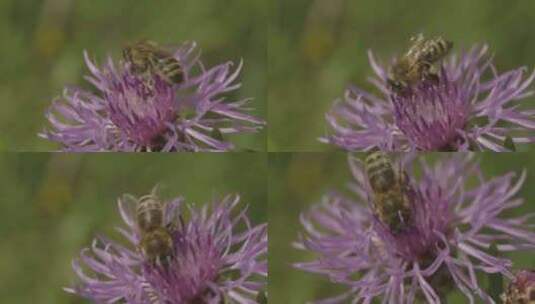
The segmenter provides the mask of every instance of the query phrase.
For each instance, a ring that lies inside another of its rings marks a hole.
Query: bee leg
[[[406,224],[406,223],[403,213],[400,209],[398,212],[397,210],[397,216],[399,221],[397,227],[398,225],[397,229],[400,230],[402,226]]]
[[[404,82],[398,81],[392,80],[394,79],[387,78],[387,83],[389,87],[392,91],[396,93],[400,93],[404,91],[407,87],[407,86]]]
[[[427,81],[432,83],[433,84],[438,84],[439,80],[438,73],[437,75],[436,70],[432,64],[428,62],[422,63],[422,64],[420,68],[420,73],[422,80],[423,81]]]
[[[154,263],[154,265],[162,269],[168,269],[170,264],[171,264],[173,257],[170,255],[163,255],[155,258]]]
[[[147,256],[146,255],[146,254],[141,245],[137,245],[136,248],[137,252],[143,257]]]
[[[430,81],[435,85],[437,85],[439,83],[439,79],[438,74],[430,72],[426,74],[426,80]]]
[[[172,255],[166,255],[168,256],[164,256],[162,260],[162,263],[164,267],[164,269],[168,269],[170,264],[171,264],[173,257]]]
[[[438,83],[439,79],[439,70],[437,66],[436,65],[432,65],[429,70],[429,77],[434,80],[434,81]]]
[[[149,77],[151,76],[149,74],[146,79],[147,86],[152,89],[155,85],[155,81],[153,77]]]
[[[169,223],[165,225],[166,230],[170,232],[171,233],[172,233],[178,230],[178,224],[172,221],[170,222]]]

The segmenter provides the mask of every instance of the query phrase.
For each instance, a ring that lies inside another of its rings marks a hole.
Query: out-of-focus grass
[[[495,64],[500,72],[523,66],[534,67],[535,41],[532,37],[532,22],[535,18],[535,1],[475,0],[428,1],[424,0],[394,1],[390,0],[359,1],[345,0],[301,0],[283,1],[270,1],[270,20],[268,54],[269,67],[268,72],[269,91],[268,96],[269,117],[268,151],[317,151],[334,150],[327,145],[318,142],[317,138],[330,131],[323,115],[331,106],[334,100],[343,96],[344,90],[350,83],[375,91],[366,79],[373,73],[368,63],[367,50],[371,49],[384,63],[400,52],[406,45],[408,38],[418,32],[441,34],[455,42],[454,52],[465,49],[476,43],[489,43],[491,52],[495,55]],[[534,108],[535,98],[530,97],[530,107]]]
[[[347,163],[347,153],[276,153],[270,156],[269,199],[269,292],[271,303],[277,303],[300,304],[333,296],[348,290],[331,282],[323,276],[300,271],[292,268],[291,263],[310,261],[316,256],[312,253],[300,251],[292,248],[291,243],[296,240],[299,233],[302,229],[299,220],[299,214],[320,201],[321,197],[329,191],[341,191],[349,195],[352,193],[345,186],[352,180]],[[481,153],[476,156],[480,158],[483,171],[486,179],[514,171],[519,175],[523,168],[527,169],[528,175],[523,187],[518,196],[525,199],[524,205],[520,208],[506,212],[511,215],[520,215],[535,211],[535,190],[532,186],[535,182],[535,158],[527,153],[506,154],[486,153]],[[510,253],[516,267],[535,267],[532,253]],[[463,303],[468,302],[459,293],[452,293],[449,303]],[[446,155],[444,152],[425,156],[431,161]]]
[[[122,48],[126,43],[139,39],[148,38],[164,43],[175,44],[194,39],[202,51],[202,61],[208,67],[231,60],[237,63],[243,58],[244,66],[241,76],[242,88],[227,95],[229,99],[240,99],[253,96],[254,115],[266,118],[267,1],[230,0],[226,1],[213,0],[195,1],[182,0],[144,1],[113,0],[78,1],[70,0],[2,0],[0,4],[0,100],[2,107],[0,114],[0,150],[19,151],[42,151],[57,150],[58,146],[37,137],[37,133],[46,125],[44,112],[54,98],[61,94],[64,86],[73,84],[92,89],[82,77],[89,73],[83,62],[83,50],[87,50],[101,64],[109,54],[118,59]],[[266,131],[260,133],[234,136],[230,139],[239,147],[265,151]]]
[[[31,153],[2,153],[0,157],[0,193],[2,193],[0,231],[0,303],[83,303],[87,302],[65,293],[62,288],[76,281],[71,266],[71,260],[77,257],[83,247],[91,246],[91,239],[99,233],[119,240],[123,239],[113,227],[124,226],[118,213],[116,199],[125,193],[130,193],[137,196],[147,194],[157,182],[162,184],[161,192],[164,199],[183,195],[187,202],[199,206],[230,193],[239,193],[242,198],[242,207],[249,205],[248,213],[254,223],[267,222],[267,156],[263,154],[244,153],[240,154],[108,154],[78,155]]]

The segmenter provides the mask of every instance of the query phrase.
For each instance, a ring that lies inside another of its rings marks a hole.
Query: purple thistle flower
[[[174,56],[181,64],[184,74],[183,82],[173,85],[154,74],[150,82],[130,71],[128,63],[121,61],[117,69],[111,58],[100,69],[84,51],[85,61],[92,75],[85,77],[100,93],[93,93],[77,87],[69,87],[64,90],[63,97],[55,101],[46,115],[51,125],[50,129],[46,129],[38,136],[60,143],[64,151],[225,151],[234,149],[233,145],[223,139],[221,135],[258,131],[265,123],[261,120],[245,113],[250,99],[229,102],[221,95],[239,88],[240,84],[235,82],[242,67],[242,63],[232,72],[232,63],[228,62],[206,70],[199,59],[200,53],[195,51],[196,43],[185,43],[176,49]]]
[[[380,97],[354,86],[346,90],[343,100],[338,100],[326,117],[334,132],[330,135],[319,139],[323,142],[333,144],[349,151],[366,151],[376,148],[386,151],[445,151],[490,150],[500,152],[514,149],[514,144],[535,142],[535,109],[522,109],[521,100],[533,94],[528,88],[535,77],[535,73],[523,80],[527,68],[519,68],[499,75],[487,54],[487,46],[473,48],[459,57],[454,55],[444,62],[438,76],[438,83],[424,81],[412,88],[405,94],[392,93],[387,83],[387,69],[378,63],[370,50],[369,55],[370,63],[377,77],[371,78],[370,82],[380,90]]]
[[[145,257],[137,247],[141,239],[141,235],[135,219],[136,205],[145,198],[158,199],[154,191],[149,195],[138,199],[130,195],[125,195],[118,200],[119,211],[126,224],[126,229],[117,229],[131,244],[125,246],[104,237],[99,237],[93,241],[91,248],[86,248],[81,252],[80,259],[73,261],[73,268],[81,282],[70,288],[64,288],[67,292],[76,294],[99,303],[119,303],[219,304],[229,300],[233,303],[248,304],[256,303],[255,296],[266,287],[267,267],[267,224],[252,226],[246,214],[246,209],[241,210],[235,217],[231,215],[239,202],[239,196],[229,195],[222,200],[198,209],[185,205],[182,198],[177,198],[164,204],[164,226],[177,226],[172,230],[173,254],[168,263],[153,263]]]
[[[500,273],[512,279],[510,260],[488,254],[491,245],[496,245],[498,252],[505,252],[535,249],[535,233],[526,229],[534,213],[515,218],[506,218],[500,216],[503,211],[521,206],[523,200],[515,197],[526,177],[525,171],[515,182],[515,174],[511,173],[488,180],[484,179],[477,163],[472,161],[472,154],[459,154],[431,165],[421,160],[421,178],[416,178],[416,169],[411,166],[412,156],[406,156],[399,162],[407,171],[412,191],[410,212],[411,224],[407,223],[403,230],[395,231],[380,221],[369,206],[373,194],[362,163],[353,157],[349,159],[351,170],[356,182],[351,184],[352,191],[357,195],[355,199],[336,194],[327,195],[321,204],[313,206],[310,211],[302,214],[301,221],[305,231],[294,245],[299,249],[310,251],[318,255],[315,261],[293,264],[300,270],[326,275],[333,282],[345,285],[350,289],[339,296],[323,300],[317,303],[371,303],[374,298],[382,298],[384,303],[413,303],[416,298],[424,298],[429,303],[439,303],[450,290],[456,287],[474,304],[474,296],[478,296],[486,302],[493,303],[492,299],[483,291],[475,272]],[[471,188],[466,187],[467,181],[479,180],[478,185]]]
[[[520,304],[525,303],[529,304],[535,302],[535,270],[522,270],[517,273],[513,281],[509,285],[507,290],[502,296],[502,300],[504,304]]]

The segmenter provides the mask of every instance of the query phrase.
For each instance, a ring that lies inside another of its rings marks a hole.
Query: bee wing
[[[158,59],[173,58],[174,58],[174,53],[177,48],[176,46],[170,45],[155,45],[153,52]]]
[[[188,57],[190,52],[191,52],[191,46],[187,48],[186,49],[184,44],[167,44],[160,46],[160,48],[167,56],[177,59],[180,63],[181,62],[180,58],[186,58]]]
[[[173,53],[174,53],[175,50],[180,48],[182,46],[179,44],[174,44],[170,43],[172,44],[166,44],[160,45],[160,49]]]
[[[159,45],[157,42],[151,40],[145,39],[139,41],[135,44],[132,47],[143,53],[147,56],[151,56],[155,57],[159,59],[172,56],[172,52],[170,51],[164,46]]]
[[[121,216],[127,225],[132,228],[136,227],[136,210],[138,202],[137,198],[129,194],[125,194],[119,198],[118,203],[119,209]]]
[[[171,231],[173,231],[177,229],[177,221],[180,216],[180,207],[182,200],[182,198],[180,198],[175,201],[171,202],[166,202],[163,210],[164,214],[164,225]]]

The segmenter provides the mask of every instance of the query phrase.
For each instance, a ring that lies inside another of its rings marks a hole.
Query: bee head
[[[130,71],[135,73],[138,72],[139,68],[136,64],[134,55],[135,49],[130,45],[128,45],[123,48],[122,53],[123,59],[127,67]]]
[[[406,60],[399,59],[390,67],[389,72],[389,77],[391,78],[395,78],[404,77],[409,71],[409,65],[408,65]]]

